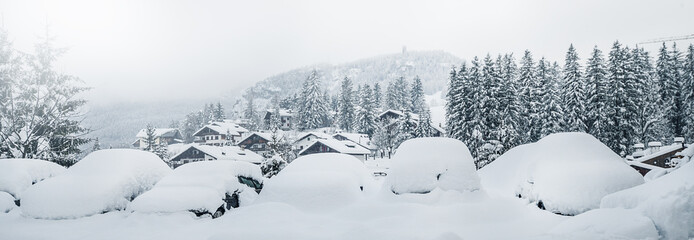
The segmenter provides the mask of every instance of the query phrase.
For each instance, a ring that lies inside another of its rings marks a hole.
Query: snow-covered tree
[[[327,108],[327,104],[320,88],[320,84],[318,74],[315,69],[307,78],[304,83],[302,92],[300,97],[301,101],[300,108],[298,112],[299,116],[299,122],[298,126],[300,130],[314,129],[316,128],[325,127],[329,119]]]
[[[416,126],[414,121],[410,112],[406,111],[403,117],[398,118],[396,122],[397,126],[397,133],[395,139],[395,149],[403,142],[407,140],[415,137],[415,128]]]
[[[459,77],[455,66],[452,66],[449,77],[449,81],[446,96],[446,130],[449,137],[464,141],[464,127],[466,119],[464,117],[464,102],[462,77]],[[463,74],[467,74],[467,68],[464,62],[460,68]]]
[[[354,97],[353,98],[352,81],[347,77],[345,77],[341,84],[341,90],[339,100],[339,109],[337,121],[340,129],[350,132],[354,126],[355,118],[355,109],[353,101]]]
[[[370,138],[374,134],[376,126],[375,118],[376,116],[374,105],[372,97],[373,96],[370,85],[364,85],[361,91],[360,96],[360,106],[358,109],[354,128],[357,132],[369,135]]]
[[[683,88],[682,69],[682,56],[673,43],[673,50],[668,51],[664,42],[660,50],[656,65],[656,74],[661,90],[661,105],[665,110],[665,114],[667,121],[667,128],[669,131],[665,137],[669,139],[676,136],[683,136],[685,127],[684,124],[685,114],[683,110],[684,104]]]
[[[248,126],[251,131],[257,130],[260,126],[260,118],[259,120],[260,115],[258,111],[257,112],[257,107],[255,103],[255,95],[252,91],[246,94],[246,107],[244,113],[244,117],[248,122]]]
[[[579,62],[579,57],[572,44],[571,44],[566,54],[563,81],[562,97],[561,99],[563,103],[565,130],[572,132],[585,132],[586,128],[584,121],[585,111],[585,92],[584,87],[586,84],[581,72],[581,68]]]
[[[587,62],[585,71],[586,87],[586,112],[585,121],[587,132],[594,136],[602,142],[608,142],[608,137],[605,132],[609,122],[606,106],[608,99],[612,99],[607,76],[607,69],[602,52],[597,46],[595,46],[590,57]]]
[[[223,105],[222,106],[221,102],[217,102],[213,111],[213,115],[214,121],[218,121],[219,122],[223,121],[226,117]]]
[[[690,44],[686,55],[684,61],[683,76],[685,80],[685,83],[683,87],[683,90],[685,98],[685,110],[687,118],[685,119],[685,123],[686,129],[685,138],[690,140],[694,139],[694,44]]]
[[[638,94],[634,89],[639,87],[635,80],[631,58],[629,49],[622,46],[619,42],[615,42],[608,58],[608,78],[610,82],[608,86],[613,92],[612,99],[608,99],[607,109],[610,120],[606,132],[608,138],[607,145],[621,155],[625,155],[636,139],[634,120],[636,118],[638,110],[637,108]]]
[[[421,80],[418,75],[414,79],[412,87],[409,96],[410,103],[409,104],[410,107],[409,110],[416,114],[422,114],[429,109],[425,101],[423,88]]]
[[[373,98],[374,108],[377,109],[382,109],[383,105],[382,89],[381,88],[380,84],[378,82],[374,84],[373,91]]]
[[[637,48],[632,50],[631,58],[632,68],[637,86],[631,91],[637,91],[636,111],[636,116],[634,119],[634,129],[636,137],[633,142],[645,143],[658,140],[660,135],[662,134],[663,114],[662,108],[658,104],[659,97],[657,85],[653,78],[653,67],[647,52],[642,48]]]
[[[534,142],[540,139],[540,123],[539,112],[541,100],[539,94],[539,82],[536,76],[536,68],[530,51],[526,50],[522,58],[520,63],[518,85],[519,96],[518,97],[520,103],[519,108],[521,114],[519,114],[519,132],[522,133],[521,142],[524,143]]]
[[[541,119],[540,133],[542,137],[546,136],[552,133],[562,132],[564,113],[561,104],[559,89],[560,68],[556,63],[550,67],[548,62],[543,57],[538,63],[537,77],[541,84],[542,88],[540,89],[541,105],[540,119]]]

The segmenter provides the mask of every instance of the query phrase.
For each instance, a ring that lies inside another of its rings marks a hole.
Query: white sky
[[[378,1],[360,0],[338,1],[140,1],[129,0],[109,1],[71,1],[1,0],[0,5],[4,25],[17,48],[29,53],[48,22],[60,45],[70,49],[59,63],[59,69],[79,77],[92,87],[88,99],[95,104],[122,101],[216,98],[224,94],[234,94],[266,77],[299,67],[317,63],[341,63],[382,54],[398,53],[404,45],[410,50],[445,50],[465,59],[492,53],[516,52],[517,59],[524,49],[530,49],[538,59],[542,55],[561,63],[569,44],[574,43],[583,61],[595,44],[606,53],[615,39],[630,45],[656,38],[694,34],[694,1],[675,0],[643,1],[603,1],[599,0],[565,1],[539,0],[529,1],[507,0],[485,1]],[[656,50],[659,44],[644,45],[650,50]],[[678,42],[683,47],[694,41]]]

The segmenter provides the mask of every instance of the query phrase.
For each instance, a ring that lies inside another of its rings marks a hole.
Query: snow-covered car
[[[22,194],[25,190],[34,184],[44,180],[58,175],[64,172],[66,169],[59,165],[48,161],[36,159],[0,159],[0,192],[5,192],[12,196],[16,205],[19,206]]]
[[[129,206],[129,210],[147,213],[168,213],[189,211],[199,216],[208,214],[215,218],[222,216],[228,210],[249,204],[254,200],[263,187],[263,177],[259,166],[247,162],[219,160],[215,161],[204,161],[185,164],[175,169],[173,173],[163,178],[149,191],[137,197]]]
[[[352,203],[363,196],[364,192],[372,189],[373,179],[370,172],[358,158],[349,155],[334,153],[318,153],[300,157],[291,162],[277,175],[267,180],[263,191],[259,197],[258,202],[280,202],[289,204],[305,210],[324,211],[334,209]]]
[[[418,138],[405,141],[398,148],[392,159],[392,165],[384,183],[384,188],[397,194],[408,193],[428,193],[437,188],[444,190],[455,190],[463,192],[475,191],[480,189],[480,181],[471,155],[466,145],[457,139],[438,137],[431,138]]]
[[[601,199],[606,195],[644,183],[643,177],[608,147],[588,133],[560,133],[548,135],[537,142],[516,147],[503,154],[493,162],[479,170],[482,185],[488,193],[506,196],[514,196],[529,200],[540,208],[556,213],[566,215],[576,215],[599,207]]]
[[[91,153],[61,174],[38,183],[28,188],[22,195],[21,209],[25,215],[36,218],[55,219],[77,218],[117,210],[123,210],[135,197],[148,190],[158,181],[172,171],[161,159],[152,153],[138,150],[126,149],[107,149]]]

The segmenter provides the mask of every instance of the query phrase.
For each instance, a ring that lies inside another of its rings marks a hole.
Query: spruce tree
[[[597,46],[595,46],[590,57],[587,62],[585,71],[587,108],[586,115],[586,127],[589,133],[604,143],[608,141],[605,131],[609,121],[607,113],[606,105],[611,97],[612,92],[610,91],[608,78],[607,77],[607,70],[602,52]]]
[[[355,121],[355,108],[353,103],[353,99],[352,82],[349,78],[345,77],[341,85],[341,91],[339,99],[338,126],[343,130],[350,132],[352,131]]]
[[[356,118],[355,127],[354,127],[357,132],[369,135],[369,137],[373,136],[376,127],[375,118],[376,115],[372,98],[373,94],[369,85],[365,85],[362,89],[360,96],[360,106],[358,110]]]
[[[463,102],[461,78],[459,78],[455,66],[452,66],[449,76],[449,80],[446,95],[446,127],[447,135],[452,138],[463,141],[463,122],[465,121],[461,107],[463,107]],[[465,63],[463,63],[460,70],[466,69]]]
[[[559,90],[559,79],[561,74],[558,64],[555,62],[553,66],[550,67],[548,62],[543,57],[538,63],[537,77],[541,84],[542,88],[540,89],[541,105],[542,111],[541,109],[540,116],[541,122],[540,131],[541,137],[543,137],[553,133],[561,132],[564,125],[563,123],[564,113],[561,104],[561,100]]]
[[[215,107],[214,110],[214,121],[221,122],[226,118],[224,111],[224,109],[221,103],[222,102],[218,102]]]
[[[409,92],[410,97],[408,98],[410,102],[409,104],[410,106],[409,110],[414,113],[420,115],[424,113],[428,108],[425,101],[422,83],[420,78],[417,75],[414,79],[412,87],[410,93]]]
[[[373,97],[374,109],[382,109],[383,107],[383,103],[382,90],[380,85],[378,82],[374,84],[373,93]]]
[[[686,131],[684,137],[690,141],[694,140],[694,44],[690,44],[684,61],[683,76],[685,80],[685,83],[683,87],[683,93],[685,101],[685,110],[687,118],[685,120]]]
[[[324,127],[328,121],[327,103],[325,101],[323,94],[320,89],[320,84],[318,74],[316,70],[313,70],[304,83],[301,98],[301,104],[299,112],[299,129],[302,130],[312,129]]]
[[[572,44],[571,44],[566,55],[563,84],[562,96],[563,108],[565,116],[564,122],[566,125],[564,129],[571,132],[585,132],[586,128],[584,121],[585,111],[585,101],[584,86],[586,85],[580,69],[579,58]]]
[[[539,97],[539,82],[536,77],[536,68],[530,51],[526,50],[521,60],[520,64],[518,84],[519,86],[519,96],[518,98],[520,102],[519,107],[521,114],[519,114],[519,129],[522,134],[521,139],[521,143],[528,143],[538,141],[541,135],[539,130],[541,125],[539,119],[540,98]]]

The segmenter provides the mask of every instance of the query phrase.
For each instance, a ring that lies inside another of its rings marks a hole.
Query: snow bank
[[[591,135],[584,133],[559,133],[547,136],[535,143],[520,146],[512,149],[479,171],[485,190],[505,196],[519,196],[534,202],[541,203],[547,210],[557,213],[573,215],[600,207],[600,200],[606,195],[644,183],[643,177],[624,162],[620,157]]]
[[[130,200],[149,189],[159,180],[171,172],[170,168],[157,156],[149,152],[127,149],[111,149],[97,151],[90,154],[70,168],[65,173],[36,184],[25,191],[23,195],[21,207],[23,213],[30,217],[56,219],[82,217],[109,211],[125,209]]]
[[[471,191],[478,190],[480,187],[479,178],[476,172],[472,157],[466,145],[461,141],[449,138],[418,138],[405,141],[399,147],[392,160],[392,166],[384,184],[384,189],[388,189],[395,193],[427,193],[438,187],[444,190]]]
[[[15,201],[14,197],[9,194],[10,193],[4,192],[0,192],[0,213],[6,213],[8,212],[16,206],[14,201]]]
[[[596,237],[602,239],[648,239],[657,240],[659,237],[658,232],[651,220],[635,211],[620,209],[595,209],[567,219],[548,232],[554,235],[581,236],[586,236],[586,239],[595,239]],[[565,239],[570,237],[558,237],[555,239]]]
[[[196,210],[203,212],[213,212],[224,203],[225,194],[231,195],[237,191],[243,193],[247,200],[252,200],[253,196],[257,194],[253,188],[239,182],[238,176],[243,176],[255,179],[262,183],[263,179],[259,166],[247,162],[231,161],[203,161],[185,164],[175,169],[173,173],[163,178],[150,190],[139,196],[130,204],[129,209],[138,212],[174,212]],[[248,204],[248,201],[241,201],[241,205]]]
[[[0,159],[0,191],[4,191],[12,195],[17,199],[21,199],[22,192],[32,185],[43,180],[60,174],[64,172],[65,168],[55,163],[43,160],[33,159]]]
[[[354,202],[362,196],[362,190],[368,190],[372,184],[372,179],[367,169],[361,161],[355,157],[348,155],[333,153],[310,154],[297,158],[289,164],[277,175],[266,181],[263,191],[259,195],[258,202],[283,202],[300,208],[304,210],[313,210],[318,211],[331,210]]]
[[[601,202],[601,208],[618,208],[635,209],[639,211],[644,215],[651,218],[666,239],[685,239],[694,237],[694,162],[689,162],[678,169],[670,173],[641,185],[605,196]]]

